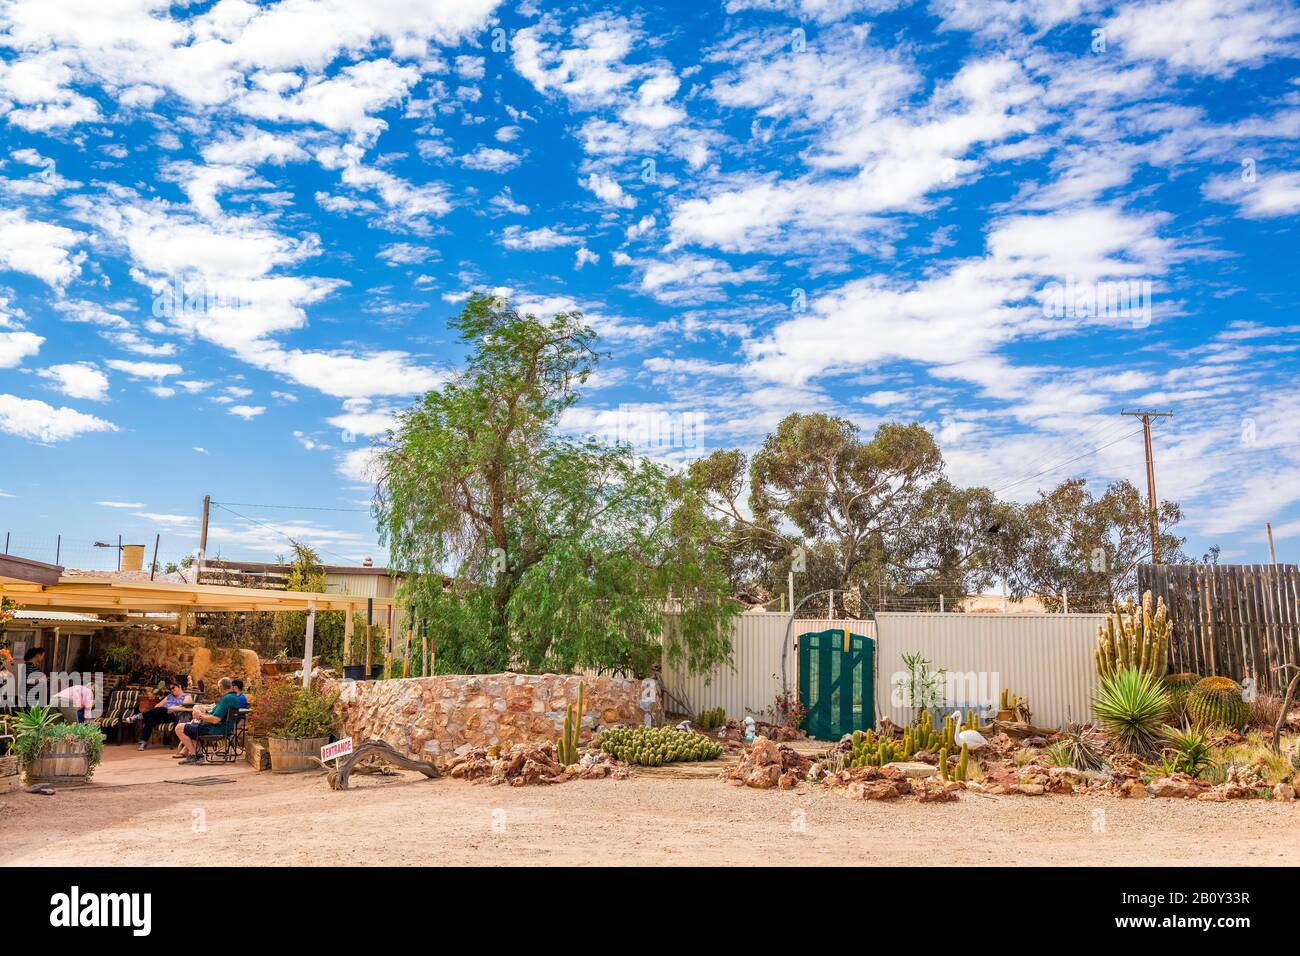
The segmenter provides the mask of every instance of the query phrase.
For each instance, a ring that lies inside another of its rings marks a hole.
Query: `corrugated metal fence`
[[[842,628],[876,639],[875,697],[879,714],[903,723],[911,713],[893,701],[893,676],[904,671],[902,653],[922,652],[938,667],[985,687],[994,701],[1003,686],[1028,700],[1037,724],[1057,727],[1068,720],[1087,720],[1096,680],[1093,656],[1097,627],[1106,618],[1099,614],[1037,614],[879,613],[876,623],[857,620],[798,619],[790,630],[792,646],[800,634]],[[695,711],[721,706],[733,717],[770,710],[781,687],[781,653],[789,616],[777,613],[753,613],[738,617],[733,630],[733,668],[720,668],[707,675],[691,676],[665,665],[663,677],[666,690]],[[790,688],[798,688],[797,652],[791,645],[786,670]],[[977,701],[967,693],[961,703],[973,704]]]

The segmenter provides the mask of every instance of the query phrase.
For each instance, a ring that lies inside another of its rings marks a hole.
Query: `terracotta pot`
[[[145,695],[143,694],[138,697],[138,711],[143,714],[155,708],[162,698],[154,695]]]

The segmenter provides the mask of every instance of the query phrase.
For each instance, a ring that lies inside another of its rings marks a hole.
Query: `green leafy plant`
[[[1168,708],[1168,696],[1155,675],[1149,671],[1130,667],[1102,677],[1101,686],[1093,701],[1094,713],[1120,749],[1133,753],[1150,756],[1155,754]]]
[[[58,712],[48,707],[34,707],[17,716],[13,724],[15,738],[13,749],[22,764],[29,766],[41,757],[50,742],[68,739],[76,739],[84,742],[88,772],[92,772],[102,760],[103,754],[104,735],[95,724],[77,724],[63,723]]]
[[[1180,729],[1168,725],[1163,732],[1167,744],[1162,751],[1164,762],[1172,765],[1173,771],[1197,776],[1209,767],[1214,765],[1213,751],[1209,740],[1203,729],[1187,726]]]
[[[613,728],[603,732],[600,741],[601,749],[618,759],[632,764],[658,766],[671,762],[711,760],[720,758],[723,747],[700,734],[668,728],[643,728]]]
[[[303,738],[320,738],[332,736],[337,727],[337,720],[333,708],[339,697],[337,693],[326,695],[313,686],[312,688],[297,688],[287,715],[281,724],[272,728],[270,732],[272,736]]]
[[[130,672],[135,660],[135,653],[130,646],[123,644],[114,644],[107,647],[104,653],[104,661],[106,670],[110,673],[117,674],[124,674]]]
[[[1186,703],[1187,718],[1199,726],[1218,727],[1239,730],[1245,726],[1249,717],[1249,704],[1245,701],[1241,685],[1227,677],[1213,676],[1202,679],[1189,692]]]
[[[1062,731],[1060,739],[1048,747],[1044,752],[1051,766],[1069,766],[1082,771],[1105,769],[1107,763],[1095,730],[1089,725],[1070,721]]]

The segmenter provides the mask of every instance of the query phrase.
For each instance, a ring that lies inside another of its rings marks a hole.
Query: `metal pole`
[[[310,687],[312,667],[312,659],[314,655],[314,634],[316,607],[315,601],[309,601],[306,623],[302,686],[306,688]]]
[[[1068,614],[1069,612],[1068,588],[1063,588],[1062,592],[1063,606],[1063,613]]]
[[[160,533],[156,534],[155,545],[150,572],[150,581],[154,580],[155,575],[157,568],[157,561],[160,538]]]
[[[196,565],[195,583],[199,583],[205,564],[211,499],[210,495],[205,495],[203,502],[200,539]]]
[[[1270,557],[1270,561],[1273,565],[1277,563],[1276,558],[1271,522],[1266,522],[1266,528]]]
[[[59,564],[61,556],[61,534],[57,536],[56,543],[56,559],[54,563],[57,565]]]
[[[118,537],[117,556],[117,569],[120,573],[121,569],[122,541],[122,537],[119,533]]]

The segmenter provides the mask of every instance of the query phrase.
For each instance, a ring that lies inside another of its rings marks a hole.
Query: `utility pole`
[[[1173,411],[1164,412],[1153,410],[1121,410],[1121,416],[1141,417],[1143,423],[1147,476],[1149,516],[1152,559],[1153,564],[1160,563],[1158,536],[1157,502],[1151,436],[1151,418],[1173,417]]]
[[[200,539],[196,565],[195,584],[199,583],[204,568],[206,553],[211,499],[210,495],[205,495],[203,502]]]
[[[1276,558],[1271,522],[1266,522],[1266,527],[1270,556],[1270,562],[1275,565],[1277,563]]]

